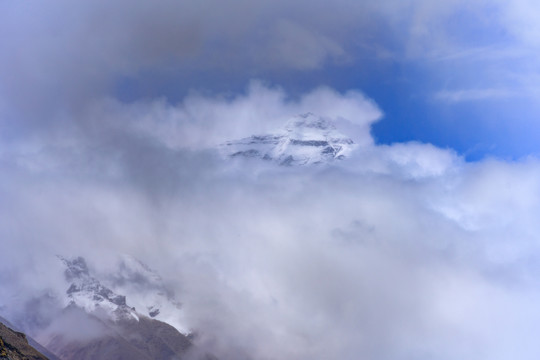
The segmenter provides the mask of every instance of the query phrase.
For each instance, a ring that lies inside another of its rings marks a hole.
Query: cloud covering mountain
[[[103,125],[98,136],[82,137],[65,129],[54,141],[4,149],[3,156],[1,242],[7,256],[2,263],[2,311],[16,317],[27,312],[24,301],[45,292],[66,292],[54,254],[84,254],[104,273],[116,267],[116,253],[129,253],[146,261],[175,286],[189,326],[200,333],[199,342],[221,358],[352,359],[361,356],[380,359],[431,356],[466,359],[502,359],[519,349],[521,359],[534,358],[537,353],[535,337],[538,292],[535,286],[538,224],[534,215],[539,209],[538,161],[533,158],[514,163],[491,160],[469,164],[453,152],[424,144],[366,145],[347,160],[324,167],[285,168],[267,163],[227,161],[204,143],[182,143],[183,121],[174,122],[178,133],[157,131],[164,116],[149,116],[144,112],[184,114],[183,104],[171,109],[159,103],[119,109],[134,114],[128,126]],[[343,95],[325,90],[329,116],[346,119],[361,138],[367,136],[363,127],[376,119],[376,107],[359,95]],[[223,117],[210,117],[220,127],[220,121],[244,121],[239,115],[258,98],[253,94],[227,101],[204,98],[198,100],[222,110]],[[271,108],[278,113],[299,107],[302,101],[289,103],[280,99]],[[259,88],[263,93],[273,95],[276,90]]]
[[[181,302],[185,326],[196,331],[195,345],[223,359],[490,359],[537,359],[540,351],[535,334],[539,331],[538,246],[540,198],[540,163],[534,155],[512,160],[489,157],[469,163],[462,151],[418,141],[380,143],[373,130],[386,121],[420,124],[392,108],[385,108],[348,81],[346,74],[377,72],[373,61],[400,65],[413,63],[428,74],[437,74],[427,86],[430,102],[462,103],[496,96],[498,102],[517,92],[527,98],[506,109],[509,114],[534,97],[532,56],[537,46],[534,34],[535,5],[522,0],[511,4],[471,2],[461,22],[470,30],[477,15],[500,30],[497,35],[513,41],[491,48],[488,34],[456,31],[452,16],[464,8],[463,2],[392,1],[377,5],[354,1],[322,2],[164,2],[158,6],[139,1],[22,3],[10,0],[0,3],[0,245],[3,256],[0,265],[0,315],[28,330],[51,322],[60,310],[53,300],[66,294],[64,271],[55,256],[85,256],[93,272],[112,275],[119,268],[118,254],[130,254],[156,270]],[[359,145],[346,159],[321,166],[285,167],[262,161],[231,161],[220,156],[219,144],[273,131],[294,116],[309,112],[331,120],[342,134]],[[421,109],[444,135],[476,136],[480,131],[473,125],[462,127],[461,117],[452,125]],[[512,139],[506,123],[494,119],[490,126]],[[518,67],[507,67],[519,55]]]

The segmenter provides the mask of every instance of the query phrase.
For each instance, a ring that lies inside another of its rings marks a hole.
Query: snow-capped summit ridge
[[[118,294],[109,288],[105,286],[98,280],[90,274],[88,267],[84,258],[80,257],[70,260],[59,257],[66,267],[65,272],[66,279],[70,284],[66,292],[66,306],[75,305],[87,311],[85,312],[103,315],[112,320],[117,321],[121,319],[134,319],[138,321],[139,317],[134,308],[128,307],[126,303],[126,297]]]
[[[170,289],[158,274],[143,262],[129,255],[124,255],[120,257],[117,269],[106,273],[95,274],[87,265],[86,260],[82,257],[68,259],[58,256],[65,267],[64,273],[67,283],[67,289],[63,297],[64,307],[76,306],[88,313],[114,322],[122,320],[138,320],[142,316],[146,316],[168,323],[182,333],[186,334],[190,332],[189,327],[185,326],[180,302],[176,300],[174,292]]]
[[[222,151],[230,158],[258,158],[269,161],[275,162],[281,165],[305,165],[327,163],[337,160],[341,160],[349,156],[356,146],[353,140],[340,132],[330,119],[318,116],[312,113],[305,113],[292,118],[280,129],[271,134],[255,135],[243,139],[227,142],[221,146]]]

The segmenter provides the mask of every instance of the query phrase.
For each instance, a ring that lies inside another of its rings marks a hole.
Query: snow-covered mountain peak
[[[141,261],[129,255],[122,255],[115,270],[97,275],[90,270],[84,258],[78,257],[71,260],[58,256],[65,266],[64,274],[68,283],[68,287],[63,300],[65,306],[77,306],[89,313],[114,322],[121,320],[139,320],[140,316],[147,316],[168,323],[184,334],[189,333],[189,328],[185,326],[180,302],[176,300],[174,292],[168,287],[157,273]]]
[[[113,321],[117,321],[123,319],[134,319],[138,321],[139,317],[134,308],[128,307],[126,303],[126,297],[118,294],[109,288],[105,286],[98,280],[90,274],[88,267],[84,258],[80,257],[71,260],[59,257],[66,267],[65,274],[66,279],[70,284],[66,292],[65,305],[70,306],[77,306],[89,313],[95,314]]]
[[[356,145],[352,139],[339,132],[334,123],[329,119],[310,113],[305,113],[292,118],[280,129],[271,134],[257,135],[234,141],[227,142],[221,146],[222,153],[232,158],[258,158],[284,165],[305,165],[325,163],[346,158],[355,149]]]

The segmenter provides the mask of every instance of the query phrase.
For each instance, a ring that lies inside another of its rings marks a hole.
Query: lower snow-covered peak
[[[147,316],[168,323],[184,334],[189,333],[189,328],[184,325],[181,304],[175,299],[174,292],[169,289],[158,274],[140,260],[128,255],[122,255],[119,260],[117,268],[113,271],[97,275],[90,271],[84,258],[78,257],[71,260],[59,257],[65,266],[65,277],[69,284],[64,299],[64,306],[76,306],[85,310],[86,312],[114,322],[121,320],[139,320],[139,316]]]
[[[334,123],[329,119],[317,116],[312,113],[308,113],[292,117],[283,128],[276,131],[271,134],[257,135],[234,141],[227,142],[220,147],[227,156],[234,158],[258,158],[269,161],[275,162],[281,165],[305,165],[325,163],[346,158],[357,147],[353,140],[338,131]]]
[[[126,303],[126,297],[118,294],[109,288],[101,284],[101,282],[91,275],[85,260],[81,257],[70,260],[60,257],[61,261],[65,264],[66,268],[65,273],[66,279],[70,284],[66,292],[65,306],[77,306],[83,309],[87,312],[109,320],[116,321],[124,319],[134,319],[138,321],[139,317],[134,308],[128,307]]]

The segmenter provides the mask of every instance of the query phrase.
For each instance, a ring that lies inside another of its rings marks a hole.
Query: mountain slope
[[[182,359],[192,345],[188,337],[181,334],[173,327],[160,321],[141,316],[139,320],[131,319],[122,319],[115,322],[108,320],[104,320],[87,313],[82,309],[75,306],[70,306],[63,315],[67,318],[76,318],[78,326],[100,330],[89,334],[75,334],[67,332],[60,332],[52,333],[44,344],[63,360],[118,359],[134,360],[165,359],[169,360]]]
[[[65,275],[69,285],[64,302],[65,306],[73,304],[85,309],[88,313],[99,312],[114,320],[122,318],[129,318],[138,319],[140,315],[145,315],[172,325],[179,331],[183,333],[189,333],[189,329],[181,321],[182,310],[180,302],[176,300],[173,291],[166,286],[160,276],[140,261],[128,255],[122,255],[119,260],[118,267],[115,271],[105,274],[101,274],[99,279],[90,272],[84,258],[80,257],[70,260],[59,257],[66,267]],[[129,299],[129,307],[127,304],[125,299]]]
[[[0,359],[19,360],[46,360],[49,359],[29,344],[26,335],[23,333],[15,331],[0,322]]]
[[[115,321],[132,318],[138,320],[139,317],[135,309],[127,306],[125,296],[117,294],[107,287],[101,284],[101,282],[91,275],[85,260],[81,257],[71,260],[60,258],[64,263],[66,267],[65,276],[70,285],[66,292],[66,298],[67,306],[74,305],[83,309],[88,313],[99,313],[100,317]]]
[[[135,308],[128,305],[128,299],[112,290],[91,274],[84,258],[79,257],[71,260],[60,258],[66,267],[65,276],[69,284],[63,301],[66,306],[50,326],[41,333],[39,339],[42,344],[63,360],[107,359],[154,360],[167,360],[182,359],[193,346],[189,337],[179,332],[175,327],[137,312]],[[131,266],[128,274],[132,274],[133,266]]]
[[[347,158],[356,146],[352,139],[339,132],[333,122],[328,119],[310,113],[306,113],[293,118],[281,129],[272,134],[257,135],[234,141],[227,142],[221,146],[222,152],[227,156],[233,158],[257,158],[288,166],[326,163]]]
[[[191,332],[182,319],[183,311],[180,302],[176,299],[174,291],[172,291],[158,274],[145,264],[139,260],[131,256],[123,254],[120,258],[117,270],[108,274],[102,280],[107,286],[124,295],[129,299],[129,305],[135,307],[138,312],[150,317],[167,323],[173,326],[182,333],[186,334]]]
[[[59,358],[55,356],[52,352],[47,349],[41,344],[33,338],[30,336],[26,335],[26,339],[27,339],[29,345],[35,349],[40,353],[50,360],[60,360]],[[11,329],[16,332],[21,333],[23,332],[20,328],[16,326],[6,319],[0,316],[0,323],[2,323],[7,327]]]

